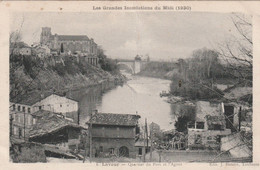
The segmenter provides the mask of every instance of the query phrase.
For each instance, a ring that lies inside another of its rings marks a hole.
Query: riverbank
[[[126,81],[126,77],[119,73],[115,74],[105,71],[98,66],[94,66],[84,61],[80,62],[77,62],[65,57],[64,63],[56,63],[54,64],[48,60],[44,60],[30,56],[12,62],[12,66],[10,69],[10,100],[16,100],[22,96],[37,91],[50,91],[62,94],[72,90],[77,90],[82,88],[86,88],[95,86],[100,85],[106,90],[107,85],[112,83],[116,84],[120,84]],[[44,63],[40,65],[39,63]]]
[[[172,75],[173,77],[174,72],[176,72],[178,68],[178,65],[176,63],[170,62],[165,62],[154,61],[146,63],[138,75],[143,76],[157,78],[165,79],[170,80],[172,80]]]

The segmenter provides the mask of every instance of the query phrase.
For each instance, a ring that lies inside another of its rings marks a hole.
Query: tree
[[[196,73],[197,78],[202,79],[208,78],[213,78],[212,75],[212,74],[218,65],[219,65],[218,54],[216,51],[205,48],[197,50],[196,50],[193,52],[191,60],[189,61],[191,66],[192,72],[192,73]],[[193,77],[194,77],[194,75],[190,75]]]
[[[191,121],[191,117],[185,115],[183,116],[178,117],[178,119],[175,123],[174,125],[177,131],[180,132],[186,132],[187,130],[187,123]]]
[[[118,74],[119,72],[119,68],[115,60],[108,58],[107,57],[104,53],[104,51],[100,45],[98,48],[98,50],[97,55],[99,59],[99,63],[102,69],[109,72],[113,74]]]
[[[62,54],[64,51],[63,42],[62,44],[61,42],[61,50],[60,50]]]
[[[253,83],[252,82],[252,78],[253,56],[252,49],[253,45],[252,36],[252,22],[251,24],[252,17],[250,16],[245,15],[241,14],[233,14],[231,18],[232,21],[236,31],[236,36],[232,36],[221,45],[219,45],[219,53],[222,58],[226,63],[229,72],[231,74],[235,77],[241,81],[245,81]]]
[[[9,36],[9,41],[10,45],[12,43],[20,42],[22,39],[22,34],[18,31],[12,31]]]

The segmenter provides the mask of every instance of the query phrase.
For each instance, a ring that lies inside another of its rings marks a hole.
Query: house
[[[31,113],[29,113],[24,110],[17,111],[13,110],[12,109],[9,113],[10,119],[10,136],[16,140],[25,141],[29,140],[28,139],[29,129],[30,131],[31,126],[35,123],[35,119],[32,117]],[[22,106],[23,108],[26,106]]]
[[[226,122],[226,118],[224,112],[224,104],[222,103],[212,103],[204,101],[198,101],[196,104],[196,114],[195,121],[189,122],[188,125],[188,145],[189,149],[206,149],[204,148],[213,149],[219,149],[220,147],[220,141],[221,137],[231,134],[231,129],[227,129]]]
[[[53,93],[47,96],[42,95],[40,100],[33,104],[33,107],[39,110],[45,110],[57,113],[61,113],[65,115],[67,114],[65,113],[78,112],[78,102],[72,99],[66,98],[68,97],[58,95]]]
[[[82,130],[86,130],[86,129],[79,125],[69,120],[65,119],[63,115],[51,112],[51,111],[40,110],[32,114],[33,116],[36,120],[36,122],[32,127],[29,132],[29,141],[44,144],[45,148],[50,152],[54,152],[56,154],[60,154],[62,153],[57,153],[57,149],[61,152],[69,152],[80,149],[79,148],[80,140]]]
[[[30,46],[23,42],[14,42],[10,44],[10,54],[16,55],[20,55],[29,56],[32,54],[32,51]]]
[[[105,157],[114,155],[119,156],[135,158],[136,156],[135,144],[136,128],[140,115],[124,114],[99,113],[96,113],[87,123],[88,125],[92,124],[91,132],[92,138],[92,147],[93,145],[92,155],[98,157]]]
[[[9,108],[10,126],[10,136],[11,136],[15,139],[19,139],[23,141],[28,139],[28,136],[29,130],[34,123],[35,123],[35,119],[33,118],[31,114],[33,111],[33,107],[29,105],[23,104],[18,104],[10,102]]]
[[[51,52],[49,48],[45,45],[40,45],[36,46],[34,49],[33,47],[33,51],[37,57],[42,58],[49,56],[50,56]]]
[[[13,105],[9,107],[14,110],[21,111],[23,111],[31,113],[37,112],[39,110],[44,110],[51,111],[57,113],[61,113],[65,115],[67,114],[65,113],[72,113],[78,112],[78,102],[73,99],[54,93],[50,91],[43,92],[37,91],[39,92],[35,91],[34,92],[26,94],[22,96],[18,97],[14,100],[11,101],[11,105]]]
[[[145,154],[149,152],[151,148],[151,142],[150,140],[146,140],[142,138],[139,138],[135,143],[135,148],[137,156],[142,157],[145,152]]]

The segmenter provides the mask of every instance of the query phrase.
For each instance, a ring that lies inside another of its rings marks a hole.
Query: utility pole
[[[241,129],[241,107],[240,105],[239,112],[239,133]]]
[[[25,125],[26,127],[25,122],[25,109],[24,112],[24,143],[26,139],[25,138],[25,130],[26,129]]]
[[[87,142],[87,140],[86,139],[88,138],[84,139],[85,140],[84,147],[84,151],[85,149],[84,153],[83,164],[85,162],[86,156]],[[87,135],[88,134],[84,134],[85,136],[86,137]]]
[[[153,146],[153,125],[151,125],[150,132],[150,140],[151,144],[150,153],[150,162],[152,162],[152,158]]]
[[[91,163],[92,155],[92,121],[93,115],[91,111],[90,115],[89,124],[88,130],[89,140],[89,160]],[[85,155],[83,161],[84,164],[86,156],[86,152],[87,146],[86,148],[87,144],[87,140],[86,142],[85,151]],[[94,110],[95,112],[96,115],[98,112],[98,110]]]
[[[145,123],[146,137],[146,142],[147,146],[146,144],[148,150],[149,147],[148,142],[149,144],[148,139],[148,130],[147,123],[147,119],[145,119]]]
[[[145,156],[146,146],[145,133],[146,131],[144,129],[144,136],[143,137],[144,145],[143,149],[144,147],[143,151],[142,155],[143,153],[143,160],[145,163]]]
[[[90,122],[89,131],[89,160],[91,163],[92,155],[92,113],[91,111],[90,118],[90,120],[89,124]]]
[[[146,149],[148,146],[148,137],[147,124],[147,120],[145,117],[145,124],[144,137],[144,154],[143,152],[144,156],[143,155],[144,163],[146,161],[145,158],[146,153]]]
[[[89,160],[91,163],[92,154],[91,156],[92,152],[92,145],[91,147],[92,143],[91,129],[92,127],[92,113],[90,113],[89,125],[88,130],[89,144]],[[87,147],[87,139],[86,137],[85,145],[85,149],[83,163],[84,163],[86,158],[87,152],[86,153]]]

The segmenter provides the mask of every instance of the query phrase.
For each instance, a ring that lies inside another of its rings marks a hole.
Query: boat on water
[[[170,93],[165,92],[167,91],[163,91],[160,93],[160,97],[166,97],[170,95]]]

